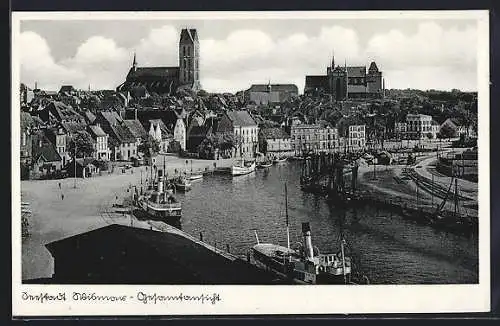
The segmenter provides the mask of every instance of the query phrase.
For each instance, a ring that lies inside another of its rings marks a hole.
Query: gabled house
[[[457,137],[458,137],[463,134],[464,135],[471,137],[475,137],[477,136],[475,132],[474,131],[472,126],[467,126],[457,118],[448,118],[441,124],[440,129],[444,127],[445,126],[451,127],[455,132]]]
[[[261,152],[266,155],[273,157],[287,156],[292,154],[290,135],[286,131],[279,127],[272,128],[264,128],[259,130],[259,147]]]
[[[125,160],[127,161],[134,157],[138,157],[137,146],[137,139],[128,129],[125,125],[122,118],[114,111],[100,111],[96,117],[96,122],[99,123],[104,132],[109,135],[108,143],[111,150],[111,160]]]
[[[142,125],[139,120],[129,119],[130,120],[124,119],[126,120],[123,120],[124,125],[136,139],[136,145],[139,146],[142,142],[144,140],[147,138],[148,134]]]
[[[151,119],[146,122],[147,130],[147,134],[154,139],[159,142],[160,148],[160,152],[167,152],[168,146],[173,139],[172,133],[167,127],[164,123],[162,119]]]
[[[79,123],[85,125],[86,123],[85,118],[79,114],[71,107],[61,102],[53,101],[42,109],[37,111],[39,116],[43,121],[47,123],[68,122]]]
[[[60,87],[59,93],[60,95],[69,96],[76,95],[77,92],[75,88],[71,85],[64,85]]]
[[[75,169],[76,171],[76,177],[85,178],[91,177],[99,173],[99,168],[97,163],[94,158],[76,158],[76,165],[74,161],[69,163],[65,166],[66,171],[67,171],[69,176],[74,177],[75,175]]]
[[[252,117],[247,111],[226,111],[218,124],[217,133],[230,133],[234,135],[236,142],[236,146],[234,156],[245,157],[251,158],[255,156],[255,154],[258,150],[258,131],[259,129],[257,124]]]
[[[49,177],[54,174],[61,169],[62,165],[62,158],[58,153],[56,147],[50,141],[43,130],[35,131],[32,137],[32,165],[31,178],[42,178]]]
[[[60,155],[62,162],[63,167],[71,157],[71,153],[69,153],[69,149],[68,145],[70,140],[69,139],[69,134],[63,126],[60,123],[58,126],[46,129],[45,133],[47,137],[56,148],[57,153]]]
[[[184,122],[182,118],[180,117],[179,116],[175,125],[174,130],[174,139],[175,141],[179,142],[181,150],[186,150],[186,127]]]
[[[88,131],[94,141],[93,146],[94,146],[93,157],[94,159],[107,161],[110,160],[111,152],[109,148],[108,140],[109,136],[104,132],[99,123],[88,126]]]

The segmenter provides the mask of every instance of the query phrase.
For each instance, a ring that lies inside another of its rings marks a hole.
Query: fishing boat
[[[256,165],[255,161],[251,161],[239,160],[231,167],[231,175],[234,176],[245,175],[251,173],[255,171]]]
[[[178,223],[181,217],[182,205],[175,197],[173,191],[173,187],[167,185],[167,186],[164,192],[164,183],[163,176],[159,173],[156,189],[145,193],[144,195],[139,196],[137,202],[139,210],[150,218],[155,220],[159,220],[168,223]]]
[[[174,179],[174,184],[177,191],[181,191],[185,192],[190,190],[191,188],[191,184],[190,180],[188,176],[180,176]]]
[[[272,271],[279,276],[287,279],[299,284],[316,284],[320,283],[333,284],[357,284],[351,279],[352,271],[352,265],[351,258],[346,254],[345,249],[346,242],[342,239],[340,243],[340,251],[337,253],[321,254],[318,248],[313,246],[311,236],[310,224],[307,222],[302,223],[303,242],[295,249],[290,248],[290,241],[288,219],[288,208],[286,211],[287,247],[270,243],[260,243],[257,232],[255,233],[257,244],[253,246],[251,251],[253,259],[255,265],[263,269]]]

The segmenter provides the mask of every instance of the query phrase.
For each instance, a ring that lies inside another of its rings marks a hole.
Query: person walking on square
[[[61,199],[64,200],[64,194],[62,192],[61,197]]]
[[[61,189],[61,183],[60,182],[58,183],[59,189]]]

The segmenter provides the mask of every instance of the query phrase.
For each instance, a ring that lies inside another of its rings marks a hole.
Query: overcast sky
[[[312,20],[210,20],[74,21],[22,21],[20,39],[21,71],[21,81],[32,88],[37,80],[39,89],[58,90],[61,84],[71,84],[78,88],[113,89],[124,81],[131,64],[135,50],[139,66],[178,66],[178,43],[180,30],[187,27],[197,28],[200,39],[200,74],[202,87],[210,92],[228,91],[233,92],[247,88],[254,83],[295,83],[303,91],[305,75],[324,74],[334,52],[336,64],[367,65],[374,60],[383,74],[387,88],[449,89],[456,88],[466,91],[477,91],[477,22],[473,20],[394,20],[382,19],[336,20],[332,19]]]

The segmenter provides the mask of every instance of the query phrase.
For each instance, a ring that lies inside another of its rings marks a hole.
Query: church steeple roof
[[[136,52],[134,51],[133,59],[133,63],[132,65],[133,67],[137,67]]]

